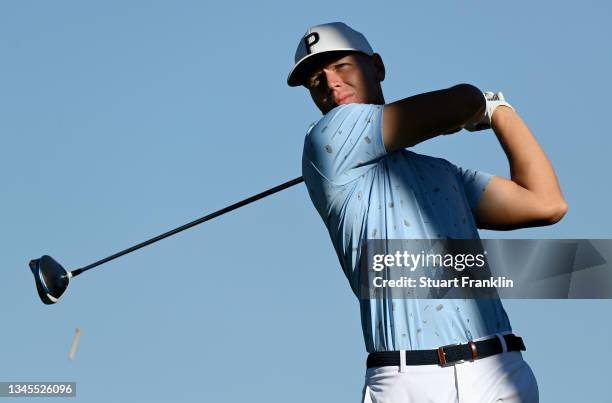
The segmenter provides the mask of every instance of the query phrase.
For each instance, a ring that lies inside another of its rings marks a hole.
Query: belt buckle
[[[456,342],[458,343],[455,343],[439,347],[437,350],[438,357],[439,361],[439,365],[442,367],[446,367],[451,366],[455,364],[460,364],[465,362],[464,358],[459,360],[453,361],[448,361],[446,358],[446,352],[443,350],[446,348],[460,345],[462,343]]]

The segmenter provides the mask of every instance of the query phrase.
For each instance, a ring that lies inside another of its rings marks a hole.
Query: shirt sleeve
[[[475,215],[478,204],[481,196],[490,181],[494,175],[486,172],[480,171],[459,167],[451,163],[451,164],[463,185],[464,189],[471,211]]]
[[[383,105],[349,104],[338,106],[326,114],[310,131],[306,137],[304,146],[303,163],[316,171],[328,181],[336,185],[342,185],[351,181],[371,168],[387,153],[384,147],[382,136],[382,121]]]

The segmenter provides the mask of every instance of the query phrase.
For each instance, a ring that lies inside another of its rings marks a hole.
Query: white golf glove
[[[486,92],[482,95],[484,95],[486,101],[486,105],[485,112],[483,117],[480,121],[476,122],[471,122],[465,125],[465,129],[472,132],[477,131],[483,130],[491,128],[491,122],[493,114],[496,108],[501,105],[514,109],[510,104],[506,102],[502,92],[492,93],[494,92]]]

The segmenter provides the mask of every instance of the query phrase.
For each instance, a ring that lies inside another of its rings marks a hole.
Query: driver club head
[[[34,276],[37,290],[42,302],[48,305],[56,303],[66,291],[69,281],[72,276],[56,261],[52,257],[44,254],[41,258],[31,260],[29,266]]]

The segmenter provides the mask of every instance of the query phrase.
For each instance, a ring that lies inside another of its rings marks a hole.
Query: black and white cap
[[[301,85],[301,71],[307,63],[313,56],[328,52],[339,51],[358,51],[370,55],[374,53],[370,45],[364,35],[341,22],[334,22],[310,27],[301,39],[298,45],[295,55],[295,64],[290,73],[287,80],[288,85],[293,87]]]

